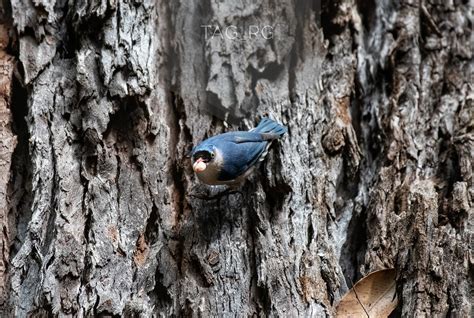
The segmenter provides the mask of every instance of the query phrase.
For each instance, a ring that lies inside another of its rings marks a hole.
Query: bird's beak
[[[193,170],[196,172],[201,172],[205,170],[207,166],[205,162],[204,162],[202,158],[200,158],[196,160],[196,161],[193,165]]]

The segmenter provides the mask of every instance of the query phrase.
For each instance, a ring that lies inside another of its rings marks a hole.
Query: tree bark
[[[474,130],[472,36],[472,1],[458,1],[315,1],[100,1],[4,0],[0,15],[0,233],[0,315],[24,317],[53,316],[263,316],[306,317],[334,316],[337,303],[356,280],[377,269],[397,269],[398,315],[424,317],[466,317],[471,313],[474,261],[471,243],[473,228],[473,178]],[[220,188],[199,184],[187,157],[189,150],[203,139],[225,131],[253,129],[261,116],[269,116],[287,126],[289,132],[270,149],[265,161],[238,190],[223,195]]]

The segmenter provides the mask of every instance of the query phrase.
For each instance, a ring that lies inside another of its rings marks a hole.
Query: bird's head
[[[213,146],[211,145],[200,145],[194,149],[192,155],[193,170],[196,172],[200,172],[204,171],[207,167],[208,164],[212,163],[215,157],[216,152]]]

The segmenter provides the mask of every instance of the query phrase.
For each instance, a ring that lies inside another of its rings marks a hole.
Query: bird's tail
[[[287,128],[284,126],[268,118],[264,117],[260,122],[257,127],[256,127],[250,131],[252,131],[262,133],[266,133],[275,134],[279,136],[280,137],[287,132]]]

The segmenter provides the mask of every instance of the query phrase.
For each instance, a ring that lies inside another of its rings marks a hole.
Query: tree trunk
[[[325,1],[189,1],[100,1],[4,0],[0,15],[0,256],[0,316],[34,316],[254,316],[310,317],[333,316],[338,302],[356,280],[379,268],[397,269],[398,316],[468,317],[472,306],[473,256],[469,243],[473,233],[473,176],[474,130],[472,37],[473,1]],[[264,114],[288,126],[288,133],[270,149],[266,160],[237,191],[218,195],[219,189],[198,183],[186,154],[201,140],[220,132],[253,128]]]

